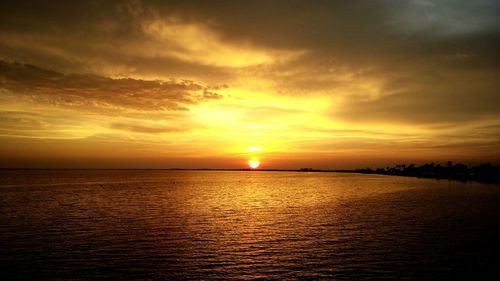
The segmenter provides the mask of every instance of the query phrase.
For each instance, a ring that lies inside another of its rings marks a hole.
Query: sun
[[[260,162],[259,160],[250,160],[249,159],[248,164],[251,169],[255,169],[259,167],[261,163]]]

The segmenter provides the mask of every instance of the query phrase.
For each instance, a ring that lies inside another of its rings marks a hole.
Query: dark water
[[[136,279],[333,279],[337,280],[384,279],[496,279],[500,273],[500,185],[369,175],[325,173],[170,171],[0,171],[0,253],[1,279]]]

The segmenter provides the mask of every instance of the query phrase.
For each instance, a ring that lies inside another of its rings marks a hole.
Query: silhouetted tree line
[[[412,164],[407,165],[405,164],[398,165],[391,167],[372,169],[368,168],[355,170],[355,172],[361,173],[374,174],[392,175],[409,176],[423,178],[450,179],[460,180],[464,181],[473,180],[487,182],[500,182],[500,166],[487,163],[473,167],[469,167],[464,164],[453,164],[450,160],[445,166],[432,163],[419,166]]]

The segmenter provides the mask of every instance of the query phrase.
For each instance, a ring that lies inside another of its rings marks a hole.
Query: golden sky
[[[0,167],[117,168],[246,168],[248,160],[260,160],[262,168],[342,168],[375,167],[403,163],[441,162],[449,160],[470,163],[500,161],[500,5],[498,1],[424,1],[388,1],[65,1],[2,1],[0,7]]]

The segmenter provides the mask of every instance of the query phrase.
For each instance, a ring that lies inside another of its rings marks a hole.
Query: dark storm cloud
[[[191,81],[156,81],[133,79],[115,79],[89,74],[64,74],[30,65],[17,63],[11,63],[0,61],[0,88],[8,91],[15,97],[29,99],[34,101],[70,107],[85,108],[99,110],[103,113],[111,111],[129,110],[142,111],[154,111],[187,110],[186,106],[203,101],[222,98],[222,96],[202,86]]]
[[[56,45],[77,57],[84,52],[86,56],[105,57],[118,63],[120,52],[112,48],[124,43],[133,44],[139,40],[152,41],[145,35],[141,24],[150,19],[168,20],[174,18],[177,22],[200,23],[220,32],[227,41],[253,42],[258,45],[286,49],[309,49],[317,56],[337,59],[336,63],[344,63],[360,66],[373,63],[406,62],[415,56],[444,55],[481,52],[475,59],[485,62],[492,61],[484,55],[495,55],[499,44],[498,34],[500,23],[498,12],[500,4],[496,1],[361,1],[121,1],[76,1],[67,2],[53,1],[14,2],[2,4],[1,30],[4,34],[33,35],[52,47]],[[133,64],[138,63],[130,53],[126,59]],[[52,42],[51,38],[57,41],[68,39],[63,43]]]
[[[466,48],[480,48],[494,50],[492,43],[498,44],[498,30],[500,23],[498,12],[500,5],[497,1],[360,1],[106,1],[102,2],[90,1],[53,2],[49,1],[31,1],[3,3],[1,23],[3,32],[13,31],[17,33],[39,32],[43,34],[64,35],[80,38],[80,42],[64,42],[70,45],[87,41],[99,45],[103,43],[117,43],[121,40],[128,42],[138,39],[146,39],[140,25],[144,21],[154,18],[165,19],[174,18],[178,21],[205,24],[223,33],[228,41],[251,41],[261,45],[280,48],[305,48],[334,55],[347,55],[350,60],[361,54],[360,61],[383,54],[387,55],[397,51],[395,55],[455,51],[462,45]]]
[[[216,1],[217,5],[207,1],[181,1],[169,2],[155,11],[166,17],[173,14],[187,20],[207,23],[224,33],[228,40],[249,40],[272,47],[292,48],[305,48],[320,52],[334,55],[346,55],[351,60],[360,55],[359,63],[368,58],[375,59],[380,55],[391,55],[397,56],[431,52],[444,52],[457,49],[456,43],[465,43],[473,47],[478,45],[493,52],[492,39],[498,44],[498,30],[500,23],[498,12],[500,5],[497,1],[362,1]]]

